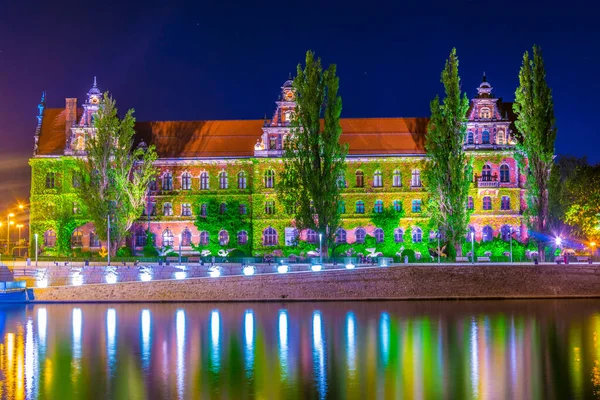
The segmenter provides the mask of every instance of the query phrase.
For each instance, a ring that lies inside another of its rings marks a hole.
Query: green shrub
[[[132,257],[132,253],[130,248],[126,247],[122,247],[117,250],[116,255],[118,257]]]

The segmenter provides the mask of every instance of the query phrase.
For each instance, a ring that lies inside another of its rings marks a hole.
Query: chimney
[[[77,98],[66,98],[66,106],[65,110],[66,114],[65,127],[67,135],[68,135],[72,126],[75,125],[77,116]]]

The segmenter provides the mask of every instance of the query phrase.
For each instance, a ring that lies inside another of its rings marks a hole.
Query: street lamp
[[[322,233],[319,233],[319,240],[320,246],[319,250],[320,260],[320,264],[323,265],[322,256]]]
[[[440,232],[438,228],[437,235],[437,243],[438,241],[437,252],[438,264],[440,264],[440,251],[441,253],[440,244]]]
[[[13,213],[9,213],[7,216],[7,237],[6,241],[7,245],[7,252],[6,250],[7,257],[10,253],[10,225],[14,225],[14,221],[9,220],[14,217],[14,214]]]
[[[180,233],[179,236],[179,263],[181,266],[182,258],[182,233]]]
[[[23,224],[19,224],[15,226],[18,228],[18,242],[20,242],[21,238],[21,230],[24,226]]]
[[[472,263],[473,265],[475,260],[474,247],[474,240],[475,232],[473,231],[471,231],[471,235],[472,249]]]
[[[512,264],[513,260],[512,241],[513,228],[511,225],[509,228],[510,247],[510,261]]]

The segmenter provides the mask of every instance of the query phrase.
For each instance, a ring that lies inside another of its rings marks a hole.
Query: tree
[[[576,173],[582,167],[588,167],[589,163],[586,157],[579,158],[572,156],[560,156],[555,159],[555,163],[551,170],[549,183],[548,228],[553,231],[563,232],[573,227],[565,225],[565,214],[570,205],[570,200],[567,189],[578,176]]]
[[[323,70],[320,59],[315,60],[313,52],[308,51],[306,55],[306,64],[304,70],[299,63],[296,76],[293,83],[296,99],[295,111],[292,119],[290,135],[286,138],[284,146],[282,179],[277,188],[280,201],[293,212],[296,223],[296,227],[300,230],[309,228],[323,235],[324,254],[332,243],[335,233],[340,224],[340,213],[337,205],[341,199],[341,189],[338,178],[345,173],[345,159],[347,152],[347,145],[340,144],[339,140],[342,132],[340,124],[342,101],[338,95],[339,79],[336,75],[336,66],[331,64],[327,70]]]
[[[553,101],[551,91],[546,82],[546,73],[541,51],[538,46],[533,46],[533,59],[530,59],[529,52],[524,52],[523,61],[519,74],[520,85],[516,91],[513,109],[517,116],[515,124],[519,132],[517,146],[518,152],[517,159],[522,168],[527,171],[526,190],[527,209],[525,214],[527,223],[531,229],[542,235],[547,232],[549,201],[548,193],[551,170],[553,163],[556,132]],[[543,243],[538,240],[538,248],[541,259],[543,260]]]
[[[432,224],[437,227],[440,232],[444,232],[447,241],[458,254],[462,256],[462,243],[468,224],[470,214],[466,207],[469,189],[472,178],[472,160],[466,154],[463,146],[466,129],[466,115],[469,105],[466,94],[461,94],[458,66],[459,62],[455,48],[450,53],[441,76],[441,81],[444,85],[445,91],[445,97],[442,104],[437,96],[430,102],[431,114],[425,146],[428,158],[424,170],[424,175],[430,195],[428,209]]]
[[[572,227],[571,234],[581,238],[586,238],[592,241],[600,241],[599,219],[600,213],[600,165],[578,165],[570,175],[567,180],[563,182],[564,188],[563,194],[561,198],[561,205],[564,210],[564,221]]]
[[[96,233],[101,240],[107,240],[107,230],[108,218],[110,214],[110,251],[113,256],[122,245],[134,221],[140,217],[144,208],[148,184],[157,172],[153,164],[157,157],[154,146],[133,148],[135,119],[131,108],[121,120],[117,114],[116,102],[105,92],[101,107],[93,119],[94,134],[87,136],[86,147],[87,155],[79,161],[83,177],[80,187],[80,197],[85,204],[96,229]]]

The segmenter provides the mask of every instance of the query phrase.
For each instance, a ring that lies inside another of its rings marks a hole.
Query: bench
[[[564,256],[556,256],[554,259],[554,261],[557,263],[555,264],[561,265],[559,264],[564,264]]]
[[[179,259],[179,257],[166,257],[166,262],[168,266],[171,263],[178,263]]]
[[[464,262],[470,262],[469,257],[456,257],[456,261],[457,263]]]
[[[188,257],[188,263],[192,264],[193,263],[200,263],[200,258],[198,257]]]
[[[477,257],[477,262],[490,262],[490,257]]]
[[[588,256],[578,256],[576,257],[578,262],[588,262],[590,261],[590,257]]]

